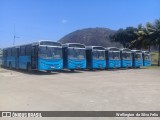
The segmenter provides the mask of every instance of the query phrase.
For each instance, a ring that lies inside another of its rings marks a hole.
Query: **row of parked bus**
[[[3,49],[3,64],[2,62],[3,67],[7,67],[11,69],[13,68],[18,69],[25,69],[29,71],[30,72],[34,70],[40,70],[38,71],[44,70],[48,72],[55,70],[68,69],[72,70],[79,69],[102,69],[123,68],[138,68],[142,66],[150,66],[151,64],[151,58],[150,53],[146,51],[136,50],[131,50],[126,48],[120,49],[115,47],[111,47],[105,48],[101,46],[86,46],[82,44],[76,43],[70,43],[62,44],[57,42],[49,41],[38,41],[40,42],[36,42],[29,44],[11,47]]]

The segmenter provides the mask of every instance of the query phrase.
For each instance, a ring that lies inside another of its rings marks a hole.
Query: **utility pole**
[[[16,38],[20,38],[21,37],[17,37],[15,31],[15,23],[14,25],[14,29],[13,42],[13,47],[15,44],[15,40]]]
[[[15,44],[15,23],[14,25],[14,31],[13,42],[13,47]]]

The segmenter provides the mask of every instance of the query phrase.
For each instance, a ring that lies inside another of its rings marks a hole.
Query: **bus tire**
[[[73,72],[76,71],[74,69],[70,69],[72,73]]]
[[[28,64],[27,67],[27,71],[28,73],[32,73],[32,69],[30,64]]]
[[[51,70],[47,70],[47,73],[51,73]]]
[[[88,69],[91,71],[93,71],[93,68]]]

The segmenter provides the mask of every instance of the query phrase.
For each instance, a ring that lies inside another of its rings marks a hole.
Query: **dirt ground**
[[[43,72],[37,72],[33,74],[29,74],[24,71],[19,71],[3,69],[1,67],[0,72],[0,111],[160,111],[160,69],[139,69],[117,70],[111,70],[79,71],[72,72],[68,71],[63,71],[53,72],[50,74]],[[123,118],[125,119],[117,118],[110,118],[116,120],[139,120],[139,118]],[[55,118],[58,119],[65,119],[70,120],[69,118]],[[71,118],[74,119],[82,120],[82,118]],[[145,118],[145,120],[151,120],[151,118]],[[104,119],[105,120],[109,118],[99,118],[99,119]],[[93,119],[97,120],[98,118],[93,118]],[[52,117],[47,119],[53,119]],[[91,117],[86,119],[92,119]],[[156,120],[155,118],[152,120]]]

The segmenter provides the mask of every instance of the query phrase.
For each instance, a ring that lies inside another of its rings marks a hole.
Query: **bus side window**
[[[5,51],[5,55],[7,58],[8,54],[8,51],[6,49]]]
[[[31,53],[32,47],[33,46],[30,45],[26,46],[26,54],[27,56],[31,56]]]
[[[15,56],[16,54],[16,50],[15,52],[16,48],[12,48],[12,56]]]
[[[25,56],[25,46],[21,46],[20,49],[20,54],[21,56]]]
[[[11,51],[11,56],[14,56],[14,48],[12,48]]]
[[[8,56],[11,56],[11,48],[9,48],[8,51]]]
[[[10,56],[12,56],[12,47],[10,50]]]
[[[7,57],[7,50],[4,50],[3,53],[3,57]]]
[[[19,48],[15,48],[15,56],[18,57],[19,57],[19,51],[20,53]]]

